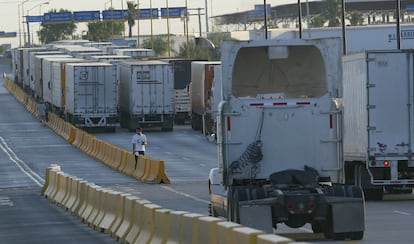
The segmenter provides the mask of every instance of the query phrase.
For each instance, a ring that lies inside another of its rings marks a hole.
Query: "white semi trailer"
[[[145,61],[133,60],[135,61],[126,61],[119,63],[119,109],[120,123],[121,127],[133,130],[139,127],[160,127],[164,131],[173,131],[174,109],[174,84],[172,68],[169,63],[157,60]]]
[[[315,233],[324,233],[327,238],[362,240],[365,227],[365,208],[363,192],[359,186],[345,185],[342,144],[342,116],[340,103],[342,83],[341,46],[339,37],[330,39],[298,40],[228,41],[222,44],[222,100],[219,105],[217,123],[218,168],[211,169],[209,179],[209,187],[211,199],[210,210],[212,216],[223,216],[234,222],[270,232],[279,225],[283,223],[292,228],[299,228],[309,223]]]
[[[115,65],[99,62],[83,63],[65,63],[65,95],[65,119],[78,127],[85,128],[98,128],[114,130],[118,125],[117,100],[117,70]]]
[[[345,178],[347,183],[362,186],[367,198],[378,200],[382,199],[384,193],[411,193],[414,186],[414,158],[413,150],[414,128],[413,111],[414,95],[413,91],[414,85],[414,53],[410,50],[390,50],[388,51],[368,51],[343,57],[343,72],[344,142]]]

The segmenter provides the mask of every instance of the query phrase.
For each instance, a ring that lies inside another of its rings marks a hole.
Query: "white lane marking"
[[[409,213],[395,210],[392,212],[399,214],[406,215],[410,216],[408,215],[412,215]]]
[[[43,186],[44,180],[44,179],[40,177],[37,173],[31,170],[30,168],[24,161],[17,157],[17,156],[14,152],[8,145],[4,139],[4,138],[0,136],[0,147],[8,156],[11,161],[13,161],[20,170],[22,172],[26,175],[34,182],[39,186]]]
[[[0,206],[12,206],[10,207],[14,206],[14,204],[9,197],[0,197]]]
[[[72,147],[72,145],[70,144],[54,144],[52,145],[35,145],[21,146],[21,148],[42,148],[57,147]]]
[[[178,194],[191,199],[205,204],[209,204],[210,202],[199,198],[188,194],[180,191],[178,191],[168,186],[160,186],[163,188],[174,193]]]

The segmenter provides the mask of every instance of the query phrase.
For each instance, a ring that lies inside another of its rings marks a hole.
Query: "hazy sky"
[[[51,9],[66,9],[70,11],[76,11],[103,10],[110,7],[112,1],[112,6],[116,9],[126,8],[126,0],[50,0],[26,0],[23,5],[24,15],[41,15]],[[253,9],[255,4],[263,4],[265,0],[207,0],[208,15],[211,16]],[[22,1],[16,0],[0,0],[0,31],[13,32],[19,32],[19,22],[18,18],[20,5],[20,12],[22,12]],[[166,20],[153,20],[153,34],[163,33],[167,33]],[[170,33],[183,33],[183,22],[179,19],[170,19]],[[197,16],[191,16],[189,23],[189,32],[199,33],[199,24]],[[188,8],[205,8],[206,0],[187,0]],[[150,34],[150,20],[144,20],[140,22],[140,34]],[[289,3],[293,3],[298,2],[295,0],[266,0],[266,3],[274,6]],[[185,7],[186,1],[184,0],[168,0],[168,7]],[[165,8],[167,0],[152,0],[152,8]],[[150,8],[150,0],[138,0],[141,8]],[[40,29],[38,23],[31,23],[30,28],[33,33]],[[0,39],[0,44],[12,42],[16,44],[15,40],[8,39]],[[80,23],[78,26],[78,33],[86,28],[86,23]],[[205,16],[201,17],[202,32],[205,32]],[[191,10],[189,14],[196,14],[197,10]],[[134,27],[133,34],[136,35],[137,31]],[[33,41],[37,42],[37,37],[35,36]],[[20,29],[26,28],[21,25]],[[211,22],[209,26],[211,31]],[[44,3],[49,2],[49,4]]]

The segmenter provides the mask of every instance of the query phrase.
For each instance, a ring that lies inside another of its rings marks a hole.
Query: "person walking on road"
[[[38,118],[39,118],[42,124],[44,124],[46,121],[46,107],[44,103],[43,102],[39,102],[37,105]]]
[[[145,147],[147,144],[147,139],[145,134],[143,134],[142,128],[137,128],[136,130],[136,134],[132,137],[132,141],[133,153],[135,156],[135,161],[137,164],[138,156],[139,155],[145,155]]]

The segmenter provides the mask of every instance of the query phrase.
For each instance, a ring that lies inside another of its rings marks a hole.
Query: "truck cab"
[[[340,101],[341,93],[341,48],[339,39],[297,40],[229,41],[222,45],[222,100],[218,106],[217,127],[218,167],[211,170],[209,184],[211,200],[210,209],[213,216],[224,216],[232,221],[270,232],[281,223],[293,228],[298,228],[310,222],[315,233],[324,233],[328,238],[341,239],[362,239],[364,230],[364,201],[362,191],[358,186],[344,186],[342,140],[342,118]]]

